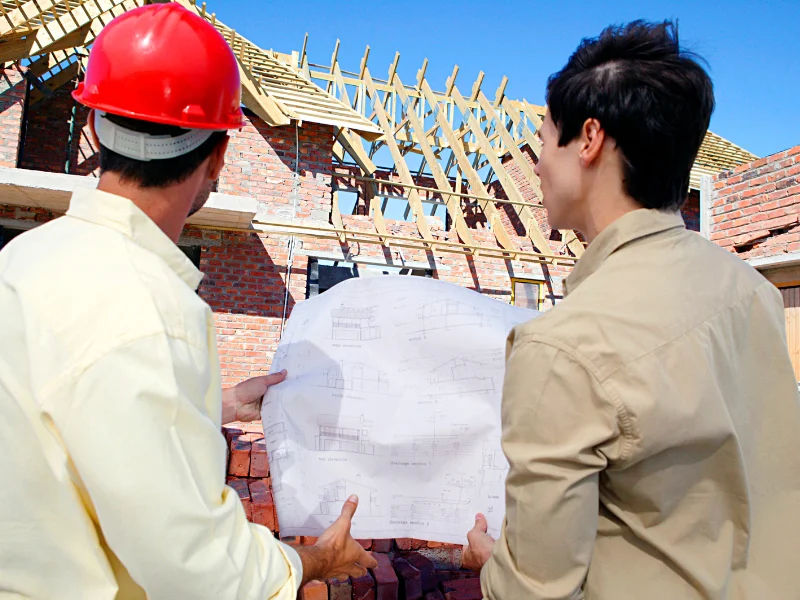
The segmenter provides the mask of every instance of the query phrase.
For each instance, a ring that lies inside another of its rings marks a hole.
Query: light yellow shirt
[[[74,193],[68,215],[17,237],[0,254],[0,536],[0,597],[70,600],[150,599],[294,599],[303,573],[297,552],[275,539],[268,529],[248,522],[236,492],[225,486],[225,438],[220,434],[221,394],[219,368],[212,311],[194,292],[203,276],[170,239],[129,200],[94,190]]]
[[[726,599],[733,600],[795,600],[800,598],[800,400],[786,345],[783,306],[779,292],[750,266],[685,228],[679,215],[639,209],[620,218],[593,241],[566,282],[567,298],[549,312],[517,328],[510,337],[502,409],[504,448],[511,466],[506,485],[507,518],[492,556],[482,572],[483,592],[489,600],[546,599],[630,600]]]

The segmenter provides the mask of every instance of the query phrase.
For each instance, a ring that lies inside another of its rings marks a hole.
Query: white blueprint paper
[[[336,519],[347,496],[356,493],[360,502],[352,527],[353,537],[370,539],[406,537],[462,544],[477,512],[486,514],[493,537],[498,535],[504,514],[504,482],[508,466],[501,448],[500,409],[506,338],[512,327],[538,315],[533,311],[515,307],[458,286],[427,278],[404,276],[382,276],[350,279],[294,308],[275,356],[271,371],[288,370],[287,380],[269,390],[263,403],[262,416],[281,535],[317,536]]]

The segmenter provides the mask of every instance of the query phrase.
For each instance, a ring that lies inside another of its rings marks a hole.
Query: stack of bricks
[[[357,540],[365,549],[370,551],[379,563],[378,567],[363,577],[310,582],[300,593],[299,598],[307,600],[477,600],[481,598],[479,581],[474,573],[461,569],[461,546],[408,538]],[[281,537],[272,491],[267,451],[261,422],[234,422],[222,426],[228,449],[227,466],[227,483],[239,496],[249,521],[266,527],[283,541],[291,545],[313,545],[317,537]]]
[[[279,534],[277,517],[272,494],[266,446],[261,423],[235,423],[224,425],[223,430],[228,446],[227,484],[238,493],[249,521],[265,526],[274,533]]]
[[[326,581],[312,581],[302,588],[298,596],[299,600],[479,600],[483,598],[478,575],[470,571],[454,568],[440,568],[430,559],[418,552],[403,552],[395,548],[385,552],[370,552],[379,565],[360,578],[330,579]]]

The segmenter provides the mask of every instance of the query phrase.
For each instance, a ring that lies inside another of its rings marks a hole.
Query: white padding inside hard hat
[[[193,129],[184,134],[175,137],[167,135],[152,135],[133,131],[117,125],[106,118],[106,113],[101,111],[95,111],[95,129],[100,143],[106,148],[126,157],[142,161],[163,160],[174,158],[188,153],[202,145],[213,134],[214,130]]]

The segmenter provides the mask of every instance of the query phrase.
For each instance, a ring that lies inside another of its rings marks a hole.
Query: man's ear
[[[208,170],[207,175],[208,179],[214,181],[218,179],[225,164],[225,155],[230,139],[230,137],[226,135],[215,148],[210,155],[208,162]]]
[[[98,138],[95,127],[95,109],[90,109],[88,116],[88,123],[91,135],[91,139],[93,143],[95,148],[99,148],[100,146],[99,138]]]
[[[579,154],[582,166],[587,167],[593,164],[599,157],[606,139],[606,134],[599,121],[593,117],[585,121],[581,129],[580,141],[581,143],[580,154]]]

